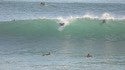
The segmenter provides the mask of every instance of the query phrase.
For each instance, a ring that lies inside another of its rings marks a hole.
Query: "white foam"
[[[60,31],[61,31],[66,27],[62,26],[61,26],[57,29]]]
[[[110,14],[106,12],[98,15],[87,13],[83,15],[79,16],[80,15],[76,16],[65,16],[61,17],[63,16],[60,16],[56,17],[58,16],[53,17],[41,16],[33,16],[21,17],[17,18],[15,17],[4,19],[1,18],[0,21],[10,21],[14,19],[17,20],[28,20],[32,19],[30,20],[37,19],[57,19],[58,21],[56,22],[61,23],[65,23],[65,25],[63,26],[65,26],[69,25],[72,20],[79,19],[79,18],[82,19],[86,18],[85,19],[87,18],[92,19],[96,19],[103,20],[101,19],[112,20],[116,20],[114,19],[119,20],[125,20],[125,16],[123,15],[118,17],[118,16],[111,15],[113,14],[111,12]],[[100,15],[101,15],[101,16],[100,17]]]
[[[77,16],[70,16],[66,18],[62,17],[59,17],[57,18],[60,22],[65,23],[67,24],[65,25],[69,25],[69,22],[76,19],[80,18],[84,18],[95,19],[104,19],[108,20],[113,19],[114,21],[115,17],[108,13],[104,13],[100,16],[96,16],[92,14],[86,13],[85,15]]]
[[[125,16],[122,18],[125,19]]]
[[[91,15],[88,13],[84,15],[83,14],[82,18],[86,18],[93,19],[100,18],[97,16]]]
[[[64,23],[64,27],[65,26],[69,25],[70,21],[75,18],[71,17],[66,18],[60,17],[56,18],[59,20],[58,23]]]
[[[116,19],[111,15],[108,13],[103,13],[101,17],[101,19],[107,19],[105,20],[114,19],[112,20]]]
[[[61,31],[65,28],[65,26],[69,25],[70,20],[71,22],[72,17],[65,18],[65,19],[62,17],[58,17],[57,20],[58,18],[58,23],[64,23],[64,25],[63,26],[59,26],[58,30]]]

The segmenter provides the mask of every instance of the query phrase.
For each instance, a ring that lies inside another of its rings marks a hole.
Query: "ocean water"
[[[39,2],[0,2],[0,70],[125,70],[125,8],[125,4],[110,3],[106,4],[102,3],[48,3],[47,2],[45,6],[41,6]],[[93,55],[91,56],[93,57],[87,58],[87,54]],[[60,26],[59,22],[60,23],[65,23],[64,26]],[[105,23],[104,21],[105,18]]]

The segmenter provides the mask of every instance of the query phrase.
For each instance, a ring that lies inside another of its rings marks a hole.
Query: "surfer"
[[[89,58],[93,56],[89,54],[88,53],[86,57]]]
[[[59,22],[60,26],[64,26],[65,23],[60,23]]]
[[[102,23],[106,23],[106,20],[104,19],[103,18]]]
[[[50,55],[50,52],[43,54],[43,56],[47,55],[45,56]]]
[[[39,3],[44,6],[46,4],[43,2]]]

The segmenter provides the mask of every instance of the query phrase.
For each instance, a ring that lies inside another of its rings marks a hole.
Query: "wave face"
[[[17,37],[36,38],[34,37],[39,38],[47,37],[64,38],[81,39],[94,39],[92,40],[101,39],[105,40],[114,41],[125,40],[125,21],[123,20],[106,20],[106,22],[104,23],[102,23],[102,20],[94,19],[80,19],[66,20],[64,21],[56,19],[40,19],[36,20],[20,20],[14,21],[0,22],[0,37],[4,37],[8,36]],[[60,22],[64,22],[65,24],[64,26],[60,26],[59,24]]]
[[[0,22],[0,68],[3,70],[15,69],[16,70],[23,70],[21,69],[30,70],[34,69],[37,70],[68,70],[77,69],[81,70],[85,68],[89,70],[95,69],[96,70],[105,70],[104,67],[108,70],[124,70],[125,68],[125,58],[125,28],[125,21],[123,20],[107,20],[106,19],[105,24],[103,20],[95,19],[80,18],[74,19],[64,19],[60,18],[58,19],[47,19],[27,20],[17,20],[2,22]],[[86,56],[89,52],[94,57],[87,58]],[[59,22],[60,23],[65,23],[64,26],[60,26]],[[111,69],[110,65],[114,65]]]

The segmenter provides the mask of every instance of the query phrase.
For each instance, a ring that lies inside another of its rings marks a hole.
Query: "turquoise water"
[[[112,70],[123,70],[125,69],[124,64],[125,66],[125,46],[124,48],[125,42],[125,30],[124,32],[125,26],[125,21],[123,20],[107,20],[106,23],[102,23],[102,21],[97,19],[84,19],[80,18],[82,19],[75,19],[69,22],[70,23],[61,30],[58,29],[63,28],[59,26],[59,20],[55,19],[45,19],[29,20],[9,21],[4,22],[0,22],[0,69],[3,70],[23,70],[21,69],[30,70],[82,70],[84,69],[87,70],[93,70],[91,69],[98,70],[105,70],[103,69]],[[87,58],[86,56],[89,52],[93,57],[91,58]],[[50,55],[44,55],[49,53],[50,51]]]
[[[62,27],[59,24],[59,20],[57,19],[46,19],[30,20],[23,20],[11,21],[1,22],[0,27],[0,31],[1,37],[3,36],[7,37],[5,36],[22,37],[28,37],[26,38],[34,37],[43,38],[47,37],[51,37],[62,38],[66,36],[66,35],[70,37],[77,38],[81,38],[81,36],[84,40],[86,37],[86,39],[90,38],[101,39],[107,40],[107,37],[112,38],[112,40],[116,41],[119,40],[124,40],[125,38],[124,25],[125,27],[125,20],[107,20],[106,23],[102,23],[102,20],[94,19],[89,19],[79,18],[81,19],[77,19],[69,20],[69,21],[66,26],[65,25],[61,31],[59,29]]]
[[[46,3],[46,5],[45,6],[41,6],[38,2],[1,2],[0,5],[0,70],[125,70],[125,16],[124,18],[125,12],[125,4],[120,4],[114,3],[116,4],[108,3],[109,4],[103,3],[50,3]],[[87,58],[87,54],[93,55],[91,56],[93,57]],[[60,23],[65,23],[64,26],[60,26],[59,22]],[[105,23],[103,23],[104,18],[105,19]]]

